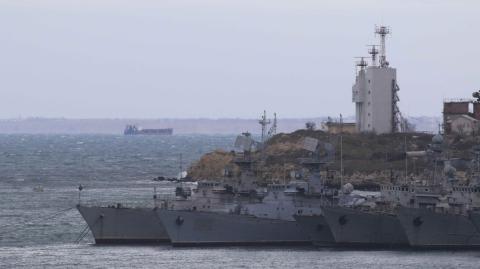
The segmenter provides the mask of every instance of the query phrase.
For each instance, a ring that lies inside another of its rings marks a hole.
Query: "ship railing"
[[[117,200],[119,199],[97,199],[93,198],[89,199],[81,199],[80,204],[84,206],[95,206],[117,208],[153,208],[157,206],[160,207],[162,203],[166,203],[178,200],[179,198],[174,194],[157,194],[156,200],[153,197],[149,198],[146,197],[129,199],[130,200],[123,199]]]

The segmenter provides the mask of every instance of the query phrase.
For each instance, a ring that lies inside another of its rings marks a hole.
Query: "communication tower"
[[[401,115],[398,105],[399,99],[398,94],[399,88],[396,79],[396,69],[390,67],[386,55],[386,36],[390,34],[390,29],[386,26],[375,26],[375,35],[379,37],[379,50],[376,45],[369,45],[368,53],[371,55],[371,63],[369,66],[363,57],[356,57],[361,59],[356,62],[357,70],[355,83],[352,89],[352,101],[356,103],[356,124],[358,132],[390,133],[401,131],[404,120]]]
[[[380,67],[387,67],[389,64],[387,60],[386,59],[386,47],[385,43],[386,37],[389,33],[390,35],[390,31],[389,27],[385,26],[376,26],[375,29],[375,34],[380,36]]]

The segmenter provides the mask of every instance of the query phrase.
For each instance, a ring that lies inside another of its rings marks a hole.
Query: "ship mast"
[[[264,143],[266,139],[267,135],[267,127],[271,122],[271,121],[267,119],[266,113],[265,109],[264,112],[260,120],[259,119],[259,124],[260,124],[262,129],[261,136],[261,142]]]

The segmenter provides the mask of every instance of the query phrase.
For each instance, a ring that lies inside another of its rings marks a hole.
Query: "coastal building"
[[[354,123],[333,122],[332,122],[327,122],[324,124],[326,128],[325,128],[328,133],[334,134],[338,134],[345,133],[352,134],[357,132],[356,124]]]
[[[355,104],[356,108],[356,127],[358,132],[372,132],[377,134],[398,132],[401,124],[401,115],[397,105],[399,99],[397,93],[399,90],[396,77],[396,69],[389,66],[389,62],[386,59],[385,37],[391,32],[386,26],[381,26],[376,28],[375,32],[380,38],[380,50],[378,50],[374,44],[369,51],[371,55],[371,62],[369,65],[363,56],[357,63],[357,71],[355,83],[352,89],[352,100]],[[377,56],[379,53],[379,58],[377,63]]]
[[[449,99],[444,101],[443,114],[443,125],[445,134],[450,135],[456,135],[467,136],[478,135],[480,132],[480,102],[467,99]]]
[[[356,123],[352,122],[344,122],[343,116],[340,113],[340,117],[337,119],[333,119],[335,118],[328,117],[326,121],[322,122],[321,128],[322,130],[331,134],[352,134],[357,133],[357,130]]]

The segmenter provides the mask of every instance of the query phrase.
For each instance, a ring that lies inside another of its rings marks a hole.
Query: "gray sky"
[[[248,118],[257,117],[263,109],[278,112],[280,117],[304,117],[354,115],[354,106],[351,102],[351,87],[354,80],[354,57],[366,55],[367,44],[377,43],[373,34],[374,24],[385,24],[391,26],[392,34],[387,41],[387,58],[397,70],[402,112],[407,115],[440,116],[443,97],[470,97],[473,90],[480,89],[479,63],[480,59],[480,1],[405,0],[401,1],[238,0],[211,1],[191,0],[124,1],[118,0],[71,0],[0,0],[0,118],[37,116],[45,117],[92,118],[164,118],[231,117]]]

